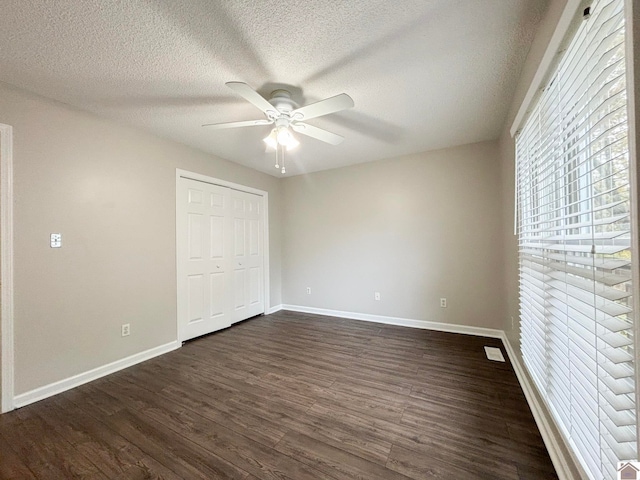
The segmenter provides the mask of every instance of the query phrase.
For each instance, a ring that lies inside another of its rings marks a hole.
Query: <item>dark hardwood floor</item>
[[[189,342],[176,351],[0,417],[0,479],[59,479],[68,478],[117,479],[165,478],[170,479],[387,479],[552,479],[557,477],[511,365],[486,360],[483,345],[503,347],[500,340],[414,329],[288,312],[252,319],[221,332]]]

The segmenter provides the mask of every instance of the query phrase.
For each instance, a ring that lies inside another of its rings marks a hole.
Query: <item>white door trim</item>
[[[176,168],[176,226],[178,225],[179,199],[177,194],[180,178],[186,178],[225,187],[244,192],[262,196],[264,204],[263,231],[263,240],[264,254],[263,258],[264,266],[264,300],[265,314],[269,313],[271,308],[270,299],[270,280],[269,257],[269,213],[268,192],[261,190],[189,171]],[[179,331],[179,319],[176,315],[176,337],[179,341],[178,333]],[[176,247],[176,275],[178,270],[178,252]],[[178,295],[178,284],[176,284],[176,295]],[[178,232],[176,227],[176,246]]]
[[[13,129],[10,125],[0,124],[0,264],[1,300],[0,324],[1,344],[1,399],[0,412],[4,413],[14,409],[14,317],[13,248]]]

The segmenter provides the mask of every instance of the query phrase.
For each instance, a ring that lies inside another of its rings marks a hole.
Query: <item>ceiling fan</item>
[[[354,103],[350,96],[344,93],[301,107],[294,102],[289,91],[282,89],[278,89],[272,92],[269,100],[266,99],[244,82],[227,82],[226,85],[262,111],[266,118],[262,119],[227,123],[207,124],[202,126],[217,129],[270,125],[275,126],[264,140],[266,144],[276,149],[276,168],[280,168],[282,162],[282,173],[285,173],[284,160],[284,150],[290,150],[299,144],[298,140],[293,136],[290,130],[336,146],[343,141],[344,137],[320,128],[305,123],[306,120],[337,112],[353,107]]]

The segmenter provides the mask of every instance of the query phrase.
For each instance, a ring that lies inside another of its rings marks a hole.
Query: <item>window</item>
[[[626,80],[624,0],[595,0],[591,6],[591,16],[582,21],[546,87],[535,104],[516,139],[516,165],[520,292],[521,346],[525,364],[560,428],[583,466],[593,479],[615,479],[618,461],[637,459],[634,354],[633,350],[634,318],[631,297],[631,221]]]

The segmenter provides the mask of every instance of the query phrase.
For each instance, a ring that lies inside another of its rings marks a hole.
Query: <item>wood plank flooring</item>
[[[133,479],[154,478],[177,479],[364,479],[368,480],[425,479],[553,479],[557,477],[511,365],[486,360],[483,345],[502,347],[500,340],[406,328],[288,312],[250,319],[227,330],[188,342],[181,349],[0,417],[0,478],[5,479]]]

